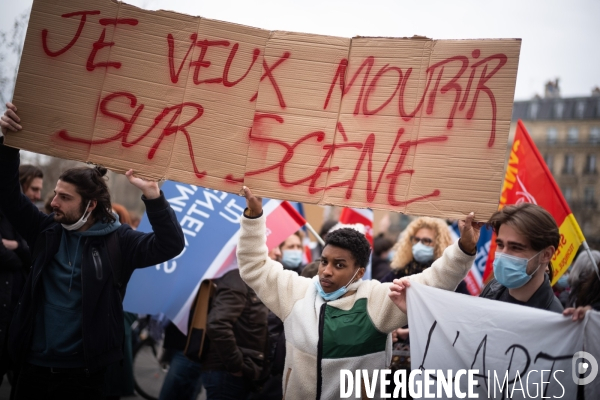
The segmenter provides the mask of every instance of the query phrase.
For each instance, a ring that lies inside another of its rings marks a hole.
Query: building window
[[[595,174],[596,172],[596,155],[594,154],[589,154],[587,155],[585,172],[589,174]]]
[[[558,134],[557,129],[554,127],[549,127],[547,130],[547,143],[549,144],[553,144],[557,142]]]
[[[585,106],[585,102],[583,101],[578,101],[576,104],[576,117],[582,119],[584,116]]]
[[[579,129],[576,127],[572,127],[568,129],[567,136],[567,142],[572,144],[578,142],[579,134]]]
[[[553,155],[548,153],[544,155],[544,160],[550,172],[552,172],[553,167],[553,163],[554,159]]]
[[[554,104],[554,108],[555,118],[557,119],[561,119],[563,116],[564,107],[564,103],[560,101]]]
[[[565,156],[563,170],[562,169],[563,174],[573,174],[574,172],[574,156],[571,154],[566,154]]]
[[[594,203],[594,188],[593,186],[589,186],[584,189],[584,202],[586,205],[590,205]]]
[[[536,102],[532,102],[531,104],[530,102],[529,115],[530,119],[536,119],[539,109],[539,104]]]
[[[565,199],[568,203],[570,203],[572,199],[572,189],[569,187],[563,189],[563,195]]]
[[[600,143],[600,127],[596,126],[594,127],[592,127],[590,131],[589,142],[593,144],[597,144]]]

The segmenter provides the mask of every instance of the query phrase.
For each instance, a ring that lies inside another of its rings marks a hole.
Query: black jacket
[[[146,234],[132,230],[128,225],[121,225],[117,230],[121,255],[121,266],[119,282],[114,281],[104,236],[86,238],[83,249],[82,270],[82,332],[85,367],[92,370],[108,365],[121,359],[124,333],[122,300],[130,277],[135,269],[156,265],[177,256],[184,249],[184,238],[182,230],[171,207],[162,194],[160,198],[149,200],[142,197],[146,205],[146,211],[154,232]],[[40,280],[43,269],[48,266],[59,248],[63,227],[52,218],[42,213],[20,192],[18,179],[19,151],[0,144],[0,206],[16,230],[27,242],[35,258],[9,329],[9,344],[10,354],[14,361],[19,363],[25,360],[31,349],[34,316],[42,303],[43,289]],[[38,242],[43,248],[35,249]],[[95,260],[91,257],[94,249]]]
[[[420,273],[431,266],[434,260],[430,261],[426,263],[420,263],[413,259],[407,264],[402,268],[396,269],[392,269],[390,272],[383,276],[380,282],[384,283],[388,282],[392,282],[393,280],[398,279],[415,274]]]
[[[241,278],[238,269],[234,269],[215,281],[216,291],[208,315],[206,332],[207,336],[202,357],[202,369],[206,371],[211,370],[223,370],[232,373],[242,372],[245,379],[252,380],[260,379],[264,367],[267,342],[267,321],[268,309],[258,298],[254,290],[247,286]]]
[[[6,338],[9,323],[22,291],[26,278],[26,274],[31,264],[31,259],[27,243],[16,232],[3,213],[0,210],[0,358],[8,357],[4,351],[4,345]],[[3,245],[2,239],[13,240],[18,242],[18,248],[14,250],[10,250]]]
[[[527,302],[523,303],[520,302],[515,304],[521,304],[527,306],[559,313],[562,313],[563,307],[558,298],[554,294],[547,274],[545,274],[544,282],[542,284]],[[480,297],[491,299],[500,300],[507,295],[508,288],[499,283],[496,279],[492,279],[481,292]]]
[[[382,258],[374,254],[373,253],[372,260],[372,279],[379,280],[381,283],[383,279],[389,275],[391,271],[390,262],[387,258]]]

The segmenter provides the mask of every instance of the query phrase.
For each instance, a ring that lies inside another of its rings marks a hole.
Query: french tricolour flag
[[[465,279],[469,293],[474,296],[478,296],[481,292],[484,286],[484,271],[485,271],[492,238],[492,231],[490,227],[485,226],[480,229],[480,237],[477,246],[477,251],[475,260]],[[457,221],[448,227],[449,228],[454,241],[459,239],[460,235]]]

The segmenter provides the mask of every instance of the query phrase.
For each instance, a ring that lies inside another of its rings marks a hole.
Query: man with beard
[[[184,249],[184,236],[174,212],[155,182],[135,178],[131,169],[126,174],[130,182],[142,191],[147,214],[154,231],[146,234],[132,230],[130,226],[120,224],[111,210],[111,200],[104,176],[107,170],[103,168],[74,168],[62,173],[54,190],[55,196],[51,204],[54,213],[48,216],[40,212],[21,191],[19,185],[19,150],[0,145],[0,206],[16,230],[27,242],[32,252],[33,264],[9,329],[9,346],[11,358],[20,365],[20,373],[16,388],[16,399],[48,398],[73,399],[103,399],[104,374],[108,365],[119,361],[122,357],[124,331],[122,302],[129,279],[134,270],[164,262],[178,255]],[[9,130],[17,133],[21,128],[16,107],[8,102],[8,108],[0,121],[3,135]]]

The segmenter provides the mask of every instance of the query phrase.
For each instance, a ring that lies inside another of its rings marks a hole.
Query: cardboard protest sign
[[[593,363],[600,358],[599,346],[590,345],[597,342],[597,329],[600,324],[600,312],[588,312],[584,321],[575,322],[559,313],[498,301],[467,296],[426,286],[412,282],[407,297],[410,337],[411,369],[433,370],[435,374],[428,377],[430,381],[444,380],[461,370],[478,370],[475,391],[479,398],[509,399],[556,398],[577,399],[578,364],[588,362]],[[586,397],[597,398],[600,394],[597,363],[586,375]],[[435,386],[427,385],[421,380],[423,390],[435,391]],[[449,398],[438,392],[436,398]],[[462,392],[467,393],[467,388],[461,383]],[[442,370],[444,377],[434,375]]]
[[[273,79],[266,79],[260,82],[258,100],[249,148],[244,184],[252,188],[259,188],[258,192],[267,197],[280,198],[303,202],[310,198],[314,200],[322,198],[323,190],[315,190],[315,186],[326,186],[328,174],[317,172],[322,161],[328,162],[329,149],[334,145],[340,99],[339,95],[332,109],[323,107],[322,101],[329,88],[338,63],[348,55],[351,39],[284,32],[274,32],[265,51],[265,73],[273,71]]]
[[[496,210],[502,181],[505,150],[509,127],[520,46],[518,39],[478,40],[434,40],[423,38],[346,38],[260,29],[164,11],[146,11],[123,3],[106,0],[34,0],[14,97],[25,131],[7,136],[6,144],[40,153],[100,164],[119,172],[132,168],[139,174],[150,179],[169,179],[237,194],[244,183],[260,195],[304,202],[379,209],[434,216],[459,217],[473,210],[482,219]]]

